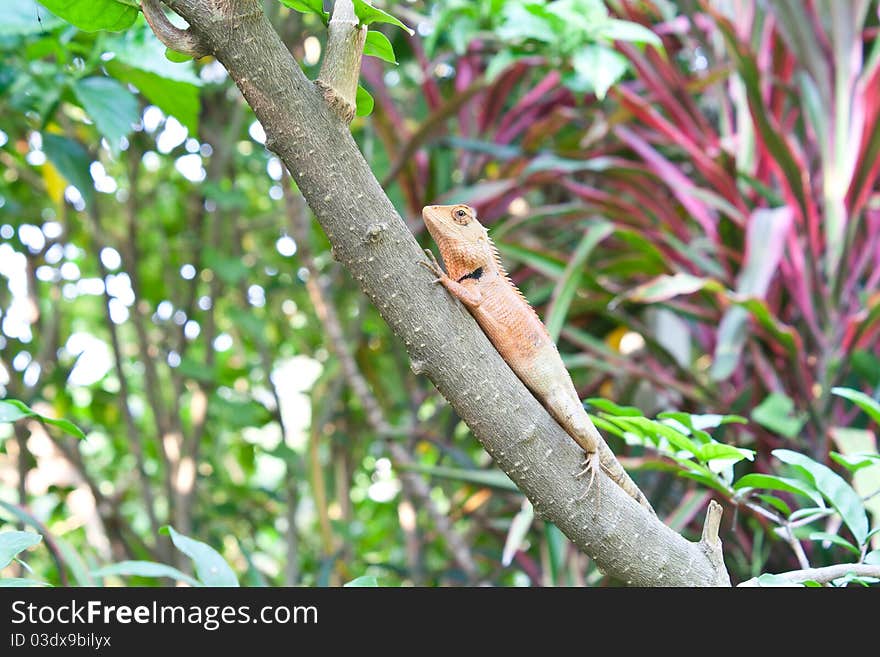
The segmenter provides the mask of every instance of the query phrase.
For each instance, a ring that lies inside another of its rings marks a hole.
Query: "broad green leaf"
[[[17,0],[0,3],[0,36],[9,36],[36,35],[46,31],[50,31],[62,23],[62,21],[46,11],[33,0]],[[36,20],[39,15],[40,21]]]
[[[831,389],[832,393],[853,402],[869,415],[875,423],[880,424],[880,404],[871,397],[860,391],[855,390],[843,387],[835,387]]]
[[[806,422],[805,413],[794,413],[794,403],[786,394],[774,392],[767,396],[751,413],[751,419],[766,428],[787,438],[793,438],[798,435]]]
[[[710,443],[700,446],[697,456],[701,461],[709,461],[719,459],[733,459],[736,461],[746,459],[751,461],[754,460],[755,451],[721,443],[715,442]]]
[[[80,439],[85,439],[86,437],[83,431],[73,423],[67,420],[48,417],[35,412],[22,402],[18,400],[8,399],[0,402],[0,422],[12,422],[22,418],[30,417],[34,417],[45,423],[58,427],[63,431]]]
[[[323,10],[323,0],[279,0],[282,4],[301,13],[307,14],[312,13],[318,15],[326,25],[330,19],[330,14]]]
[[[371,575],[360,576],[344,584],[343,587],[378,587],[379,585],[376,577]]]
[[[804,496],[810,499],[818,505],[822,505],[822,498],[819,492],[809,485],[801,481],[796,479],[764,474],[752,473],[744,476],[737,480],[734,484],[734,490],[740,490],[752,488],[766,490],[774,490],[787,492]]]
[[[857,555],[860,555],[860,550],[845,539],[835,534],[824,532],[813,532],[808,535],[809,540],[818,541],[826,541],[844,548],[852,552]]]
[[[131,4],[114,0],[40,0],[40,3],[56,15],[84,31],[91,32],[103,30],[108,31],[119,31],[127,29],[134,23],[138,15],[138,9]]]
[[[362,86],[358,84],[356,94],[356,116],[367,116],[372,113],[374,106],[374,100],[371,94]]]
[[[11,423],[23,418],[31,417],[35,414],[27,407],[19,402],[20,406],[7,400],[0,401],[0,423]]]
[[[239,586],[236,575],[218,552],[204,543],[180,534],[170,526],[163,527],[160,531],[171,536],[172,541],[177,548],[193,560],[199,581],[205,586],[214,587],[230,586],[235,587]]]
[[[134,124],[138,121],[140,116],[138,102],[135,96],[127,89],[111,78],[94,76],[77,80],[73,85],[73,91],[88,115],[94,122],[98,130],[107,140],[114,152],[118,149],[119,140],[130,133]]]
[[[175,63],[184,63],[191,60],[192,56],[174,50],[170,48],[165,48],[165,56],[168,61]]]
[[[382,60],[396,65],[398,63],[396,59],[392,44],[384,33],[374,30],[370,30],[367,34],[364,47],[364,55],[376,57]]]
[[[147,100],[158,107],[167,115],[174,116],[192,134],[197,134],[198,128],[198,117],[200,109],[199,88],[189,83],[168,79],[158,74],[127,66],[115,61],[107,63],[107,69],[116,78],[131,84],[136,87]]]
[[[74,436],[79,439],[86,439],[85,433],[73,423],[65,419],[57,419],[39,415],[38,417],[45,423],[57,427],[66,433]]]
[[[863,561],[863,563],[871,565],[880,565],[880,549],[876,549],[878,550],[873,550],[867,553]]]
[[[846,481],[836,473],[826,466],[817,462],[802,454],[784,449],[777,449],[772,452],[779,460],[802,469],[814,480],[816,488],[820,491],[837,511],[850,530],[859,545],[865,544],[868,529],[868,521],[865,509],[860,497]]]
[[[604,98],[611,86],[619,80],[627,70],[627,59],[619,53],[605,46],[597,44],[591,44],[578,50],[571,59],[575,75],[564,78],[564,83],[576,92],[593,91],[600,100]]]
[[[353,0],[355,13],[361,25],[369,25],[375,23],[388,23],[399,27],[405,30],[410,35],[414,35],[413,31],[397,18],[386,12],[373,6],[365,0]]]
[[[22,531],[7,531],[5,532],[0,532],[0,569],[4,568],[21,552],[34,545],[38,544],[42,539],[40,535],[35,533]]]
[[[615,416],[634,417],[644,417],[640,409],[630,406],[621,406],[609,400],[601,398],[587,398],[584,402],[590,406],[599,409]]]
[[[607,39],[648,44],[662,49],[662,42],[658,35],[643,25],[633,22],[616,19],[610,19],[599,26],[598,35]]]
[[[94,186],[89,170],[91,160],[87,152],[80,143],[70,138],[47,132],[42,132],[42,148],[49,160],[70,185],[74,186],[80,193],[87,206],[94,204]]]
[[[545,325],[553,340],[557,341],[572,301],[580,283],[585,262],[597,245],[614,232],[612,223],[601,221],[590,226],[584,233],[565,269],[561,278],[557,281],[545,319]]]
[[[147,561],[123,561],[90,572],[93,577],[120,576],[135,576],[156,578],[161,577],[166,577],[183,582],[195,587],[203,586],[202,583],[173,567],[159,563]]]

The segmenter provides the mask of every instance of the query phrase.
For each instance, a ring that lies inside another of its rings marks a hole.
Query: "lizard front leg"
[[[477,291],[473,291],[448,276],[440,266],[433,253],[429,248],[424,250],[429,259],[426,261],[420,261],[419,264],[427,269],[437,277],[434,282],[442,284],[452,296],[458,299],[467,307],[473,309],[478,307],[482,301],[482,295]]]

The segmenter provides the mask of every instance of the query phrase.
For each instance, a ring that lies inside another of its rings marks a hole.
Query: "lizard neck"
[[[499,271],[500,267],[497,251],[491,241],[487,238],[469,242],[441,237],[439,239],[435,238],[449,276],[455,280],[471,274],[478,269],[482,269],[483,273],[491,273]]]

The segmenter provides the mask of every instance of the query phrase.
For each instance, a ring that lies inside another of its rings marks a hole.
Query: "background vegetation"
[[[540,521],[427,380],[411,372],[405,351],[340,266],[280,162],[264,149],[265,134],[221,66],[209,57],[193,62],[164,49],[130,1],[109,0],[98,14],[79,3],[23,0],[0,7],[0,309],[0,384],[0,567],[7,583],[233,583],[255,585],[364,583],[538,585],[611,584],[553,525]],[[710,498],[725,503],[725,554],[733,579],[842,562],[879,565],[880,467],[875,432],[880,420],[880,198],[878,185],[880,60],[877,2],[623,1],[440,0],[382,5],[395,16],[372,12],[353,134],[400,212],[428,247],[419,212],[428,203],[465,202],[478,208],[516,282],[545,319],[598,423],[668,525],[694,537]],[[264,9],[308,76],[316,77],[326,30],[320,2],[266,0]],[[849,574],[835,583],[878,581]]]

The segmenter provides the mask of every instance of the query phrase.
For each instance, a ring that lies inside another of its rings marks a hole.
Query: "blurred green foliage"
[[[0,383],[7,399],[0,403],[0,569],[8,584],[163,583],[269,585],[441,585],[486,582],[501,586],[610,583],[554,526],[542,522],[427,381],[411,373],[405,351],[340,267],[278,160],[264,149],[265,134],[216,60],[184,61],[159,43],[130,2],[23,2],[0,7]],[[877,2],[856,3],[837,16],[836,33],[822,9],[747,2],[743,15],[725,15],[726,2],[442,1],[357,6],[372,43],[361,74],[373,108],[351,125],[355,137],[397,207],[421,238],[421,205],[447,201],[473,204],[491,229],[514,279],[545,318],[594,417],[667,524],[693,538],[709,498],[726,502],[725,549],[734,580],[811,565],[877,560],[880,471],[876,446],[880,301],[877,269],[878,39]],[[327,21],[319,2],[265,2],[268,16],[309,77],[316,77]],[[804,35],[837,48],[804,50]],[[465,546],[472,568],[450,546],[450,536]]]

